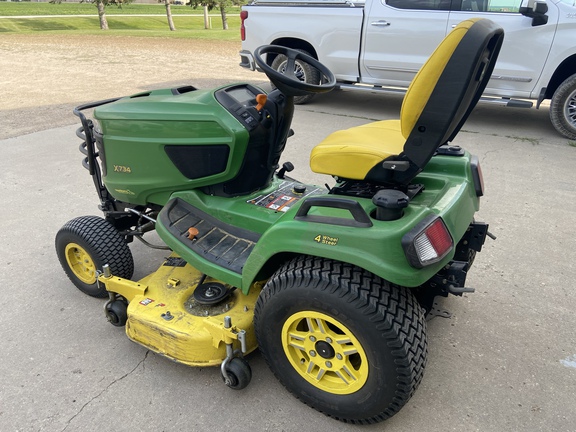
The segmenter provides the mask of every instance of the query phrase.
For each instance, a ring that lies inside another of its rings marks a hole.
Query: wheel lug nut
[[[329,361],[328,361],[324,364],[326,364],[326,367],[330,368],[332,367],[332,363]]]
[[[343,356],[342,358],[342,355],[338,353],[336,356],[336,357],[338,360],[342,360]]]
[[[313,336],[310,336],[310,340],[313,342],[317,341],[315,340],[317,339]]]
[[[312,350],[309,352],[310,356],[314,357],[316,356],[316,352],[313,350]]]
[[[326,338],[326,342],[330,344],[331,342],[332,344],[332,339],[328,337]]]

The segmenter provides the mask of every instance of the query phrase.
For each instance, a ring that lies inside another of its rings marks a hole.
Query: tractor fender
[[[414,210],[409,209],[404,217],[399,220],[385,222],[372,220],[372,225],[368,227],[346,226],[334,223],[343,218],[334,217],[333,209],[319,208],[316,212],[317,219],[322,220],[323,214],[326,222],[313,222],[297,219],[296,209],[292,209],[262,235],[244,266],[242,277],[242,286],[247,292],[252,282],[270,277],[285,260],[297,255],[307,255],[330,259],[355,265],[398,285],[410,287],[419,286],[431,278],[445,264],[449,261],[449,257],[429,268],[417,269],[410,266],[402,247],[402,237],[430,212],[422,209]],[[367,208],[367,215],[373,209]]]

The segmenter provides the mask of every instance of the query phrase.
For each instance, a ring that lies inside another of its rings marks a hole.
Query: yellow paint
[[[312,311],[303,311],[294,314],[285,321],[282,331],[282,343],[285,354],[296,371],[307,381],[319,389],[334,394],[344,395],[354,393],[363,387],[368,377],[369,369],[368,361],[364,350],[359,341],[350,330],[336,319],[323,313]],[[328,347],[329,354],[322,356],[322,347]]]
[[[115,293],[120,295],[130,302],[137,296],[142,296],[146,291],[148,286],[140,282],[136,282],[126,279],[114,276],[106,277],[103,275],[99,275],[99,281],[105,285],[107,291]]]
[[[67,243],[65,250],[65,256],[69,267],[77,278],[84,283],[90,285],[96,283],[96,266],[90,254],[81,246],[75,243]]]
[[[100,281],[106,284],[107,290],[121,295],[129,300],[126,334],[129,338],[151,350],[183,364],[194,366],[218,366],[226,357],[226,343],[233,343],[234,349],[239,349],[238,334],[240,330],[245,330],[248,353],[255,350],[257,346],[253,323],[254,306],[262,285],[256,283],[247,296],[235,289],[228,299],[215,306],[210,307],[197,304],[193,299],[193,294],[202,274],[188,264],[183,267],[176,267],[163,265],[155,272],[138,282],[134,282],[112,276],[111,278],[100,277]],[[231,316],[232,328],[226,330],[223,323],[226,316]]]

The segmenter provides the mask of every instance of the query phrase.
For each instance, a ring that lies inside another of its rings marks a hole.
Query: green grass
[[[174,21],[177,31],[169,32],[166,16],[150,17],[124,17],[106,15],[110,30],[104,32],[100,29],[98,17],[50,18],[18,19],[0,19],[0,33],[14,33],[27,34],[39,32],[44,32],[73,34],[120,34],[128,36],[155,36],[192,37],[223,40],[240,40],[239,31],[240,21],[238,17],[228,17],[229,30],[221,30],[222,25],[220,17],[212,17],[212,29],[208,30],[204,29],[203,17],[174,17]]]
[[[95,4],[83,3],[69,3],[63,2],[59,4],[55,4],[34,2],[12,2],[0,1],[0,16],[24,16],[47,15],[97,15],[97,10]],[[127,4],[120,8],[113,5],[106,7],[106,15],[112,15],[149,14],[158,14],[165,15],[165,8],[163,4]],[[202,15],[203,12],[201,8],[194,9],[188,6],[180,6],[172,5],[171,10],[173,15],[184,14],[197,14]],[[238,14],[241,8],[237,7],[229,7],[226,11],[230,14]],[[209,14],[219,14],[219,10],[214,9]]]
[[[61,34],[93,34],[115,36],[135,36],[189,38],[238,41],[239,37],[240,20],[238,16],[228,16],[229,30],[222,30],[222,22],[220,16],[211,16],[212,29],[205,30],[202,12],[185,6],[172,6],[172,11],[180,13],[174,13],[174,21],[177,31],[173,32],[169,31],[164,7],[160,5],[132,4],[123,6],[122,10],[114,6],[108,6],[105,11],[110,30],[104,32],[100,28],[95,6],[91,4],[62,4],[15,2],[0,2],[0,16],[35,15],[51,15],[46,11],[51,11],[55,15],[87,15],[80,17],[19,18],[0,18],[0,34],[14,33],[23,34],[33,34],[39,32]],[[133,14],[151,14],[158,15],[143,17]],[[178,16],[183,13],[194,14],[196,16]],[[20,10],[20,6],[25,6],[21,12],[13,12]]]

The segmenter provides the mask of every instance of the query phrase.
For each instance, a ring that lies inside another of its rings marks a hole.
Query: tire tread
[[[67,222],[58,232],[56,238],[56,246],[59,259],[70,280],[80,289],[90,295],[96,297],[107,297],[106,290],[101,291],[88,292],[80,286],[76,282],[67,269],[66,258],[62,255],[64,251],[60,249],[62,239],[66,237],[81,239],[90,247],[92,257],[97,265],[109,264],[112,274],[119,277],[129,279],[132,277],[134,270],[134,264],[132,255],[130,250],[124,239],[110,223],[101,217],[95,216],[81,216]],[[99,262],[103,260],[107,262]]]
[[[393,285],[373,274],[350,264],[317,257],[300,256],[287,263],[272,276],[261,293],[255,308],[255,325],[259,339],[259,317],[268,300],[278,293],[304,282],[307,275],[311,275],[315,284],[314,288],[322,291],[328,290],[362,312],[382,334],[395,359],[399,384],[396,390],[393,403],[378,415],[360,420],[340,417],[324,412],[325,414],[344,422],[358,424],[371,424],[387,419],[399,411],[415,392],[423,377],[427,356],[426,324],[421,307],[408,289]],[[267,357],[263,351],[264,358],[270,367],[274,360]]]

